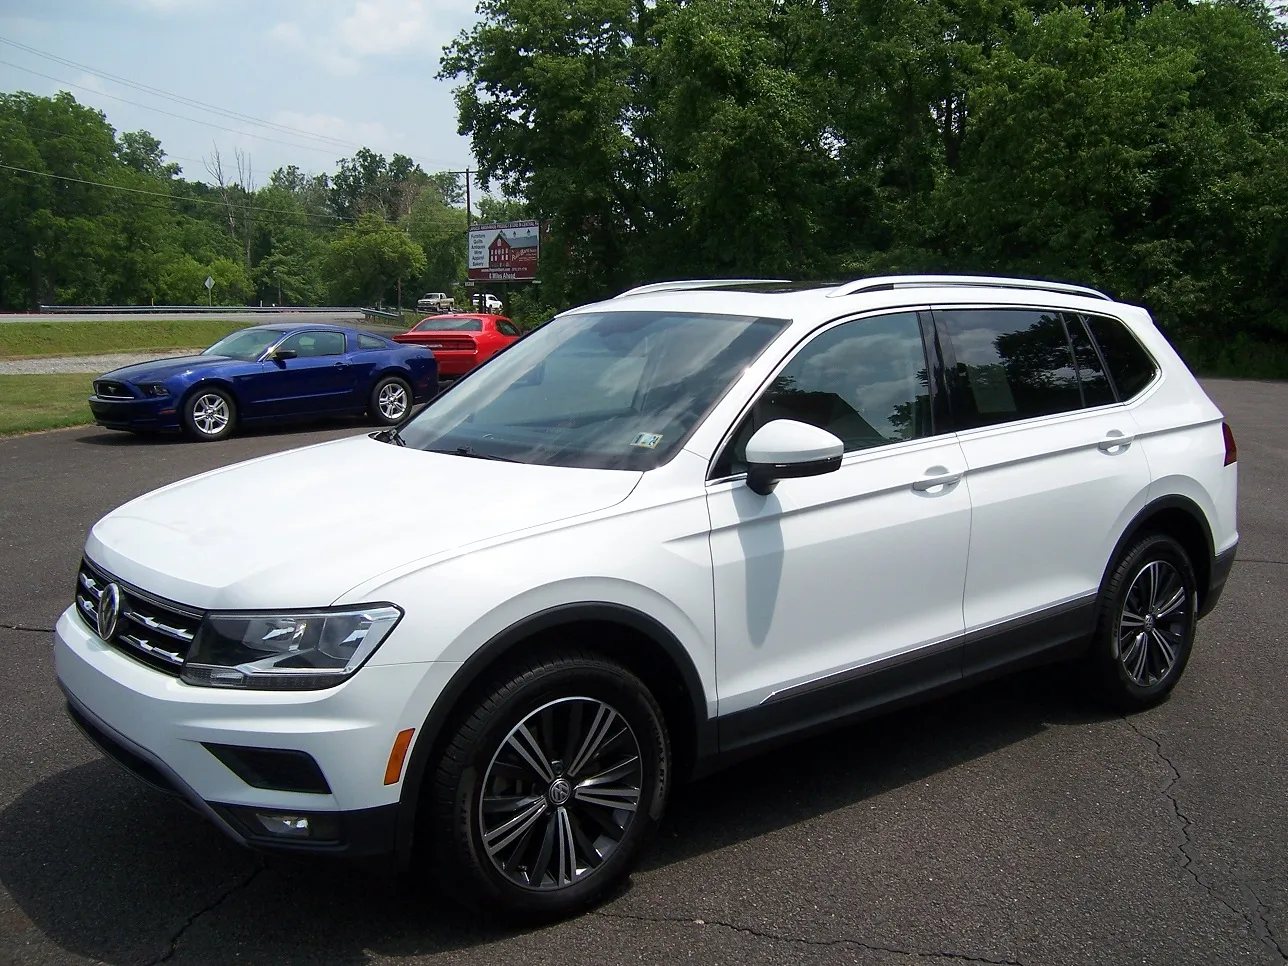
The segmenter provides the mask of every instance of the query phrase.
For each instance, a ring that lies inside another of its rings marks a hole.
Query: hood
[[[160,382],[197,368],[204,370],[241,361],[229,357],[210,355],[194,355],[162,359],[130,365],[105,373],[97,378],[137,383],[144,382]]]
[[[247,609],[326,606],[357,585],[404,564],[470,544],[611,507],[627,497],[641,477],[637,472],[537,466],[422,452],[360,436],[294,450],[219,469],[145,494],[105,516],[92,528],[86,547],[87,556],[122,580],[163,597],[200,608]]]

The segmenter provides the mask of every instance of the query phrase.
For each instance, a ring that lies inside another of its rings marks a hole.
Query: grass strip
[[[26,358],[46,356],[85,355],[119,352],[139,352],[209,346],[231,332],[246,327],[247,323],[208,319],[143,319],[126,321],[52,321],[0,323],[0,358]]]
[[[93,374],[48,374],[44,375],[0,375],[0,436],[47,429],[88,424],[94,422],[86,399],[92,394]]]

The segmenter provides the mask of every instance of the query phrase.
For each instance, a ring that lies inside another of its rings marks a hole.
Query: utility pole
[[[471,208],[471,169],[467,167],[465,171],[466,212],[467,218],[467,230],[472,223]]]

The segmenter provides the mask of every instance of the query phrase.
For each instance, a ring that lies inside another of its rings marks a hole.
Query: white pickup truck
[[[452,311],[455,306],[454,299],[446,293],[438,292],[430,292],[421,297],[417,302],[417,311],[431,313],[443,313]]]

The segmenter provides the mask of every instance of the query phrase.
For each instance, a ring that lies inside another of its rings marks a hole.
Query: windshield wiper
[[[405,447],[406,443],[399,433],[396,427],[391,427],[389,429],[372,434],[372,438],[382,442],[390,443],[401,447]]]
[[[517,463],[521,461],[496,455],[483,453],[477,451],[467,446],[460,446],[453,449],[432,449],[427,452],[438,453],[448,455],[454,455],[480,459]]]

